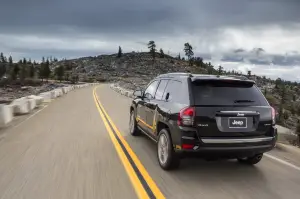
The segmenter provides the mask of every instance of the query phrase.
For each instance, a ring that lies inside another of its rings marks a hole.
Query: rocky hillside
[[[187,71],[199,73],[207,73],[206,65],[203,63],[203,67],[189,66],[188,62],[165,55],[162,59],[158,53],[154,62],[152,58],[149,53],[136,53],[127,53],[122,55],[119,59],[116,54],[110,55],[102,55],[95,57],[87,57],[71,60],[66,60],[53,64],[52,68],[62,65],[75,71],[79,76],[79,81],[88,81],[94,79],[100,81],[115,81],[122,82],[127,84],[123,86],[133,89],[136,86],[143,86],[148,83],[148,81],[159,74],[163,73],[172,72],[187,72]]]
[[[52,64],[52,69],[59,66],[64,66],[68,70],[79,75],[79,81],[102,81],[117,82],[123,87],[134,90],[137,87],[143,87],[154,77],[162,73],[173,72],[187,72],[209,74],[238,74],[234,71],[226,71],[214,69],[210,63],[203,63],[202,60],[196,60],[192,66],[186,61],[166,55],[162,58],[160,54],[156,55],[155,62],[149,53],[137,53],[133,52],[124,54],[120,57],[117,57],[117,54],[109,55],[102,55],[94,57],[85,57],[77,59],[60,61]],[[275,107],[280,117],[279,123],[289,128],[295,129],[300,119],[300,85],[296,83],[288,82],[278,79],[277,81],[258,76],[252,75],[249,77],[256,81],[262,92],[265,94],[271,105]],[[283,95],[284,100],[281,99]]]

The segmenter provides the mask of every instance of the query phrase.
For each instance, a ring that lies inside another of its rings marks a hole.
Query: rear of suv
[[[161,75],[151,81],[145,90],[134,92],[136,97],[133,101],[130,110],[130,134],[135,135],[143,133],[149,137],[157,143],[157,153],[158,161],[161,167],[166,170],[178,167],[181,159],[188,157],[202,157],[207,159],[226,158],[230,159],[235,158],[243,163],[252,164],[256,164],[262,159],[263,153],[269,151],[275,146],[277,131],[275,124],[275,111],[269,104],[264,96],[256,85],[254,81],[243,78],[224,76],[205,75],[178,73],[171,73]]]

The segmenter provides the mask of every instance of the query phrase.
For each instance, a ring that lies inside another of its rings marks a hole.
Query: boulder
[[[10,105],[6,105],[0,104],[0,128],[3,127],[4,127],[10,122],[13,120],[13,107]]]

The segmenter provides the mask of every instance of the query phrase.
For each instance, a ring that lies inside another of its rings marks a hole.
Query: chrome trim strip
[[[255,111],[219,111],[222,113],[258,113]]]
[[[152,140],[157,143],[159,141],[156,140],[152,137],[140,127],[139,126],[137,127],[141,132],[142,130],[142,133]]]
[[[227,138],[221,139],[201,139],[203,143],[215,144],[232,143],[252,143],[259,142],[270,141],[275,138],[271,137],[268,137],[266,138],[259,138],[243,139],[225,139]]]

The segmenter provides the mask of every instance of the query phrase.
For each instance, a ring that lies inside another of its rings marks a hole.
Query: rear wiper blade
[[[235,100],[234,103],[248,103],[246,102],[251,103],[255,102],[256,101],[250,100]]]

